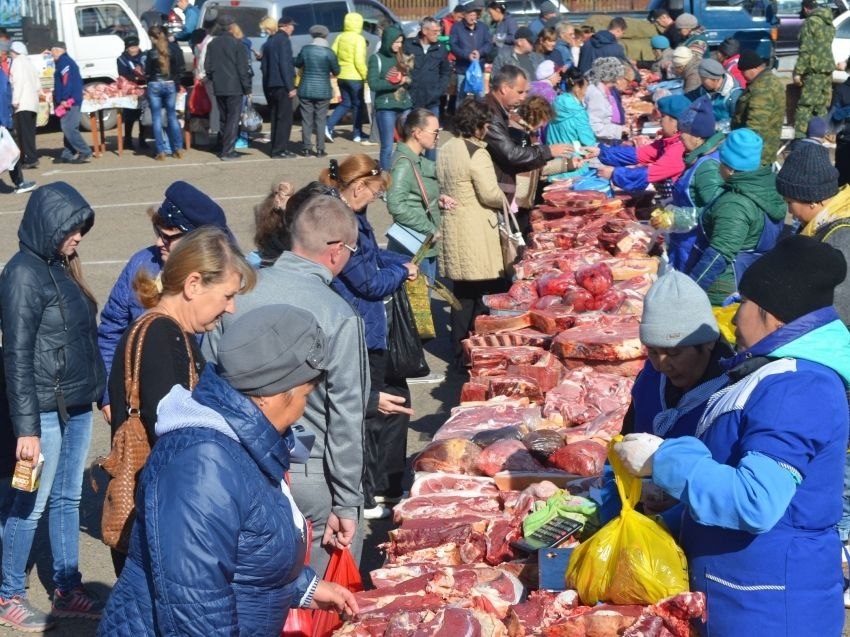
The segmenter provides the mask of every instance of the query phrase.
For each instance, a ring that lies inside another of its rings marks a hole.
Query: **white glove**
[[[614,444],[614,451],[620,459],[627,471],[633,475],[641,477],[651,475],[653,470],[653,455],[665,439],[648,433],[633,433],[625,436],[622,441]]]

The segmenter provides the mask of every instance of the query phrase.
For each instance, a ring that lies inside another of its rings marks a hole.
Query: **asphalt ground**
[[[377,157],[378,146],[365,147],[350,141],[350,127],[344,126],[333,144],[327,144],[328,158],[269,159],[267,143],[254,142],[239,161],[223,162],[205,148],[191,149],[182,160],[153,161],[153,150],[142,153],[126,150],[117,156],[115,130],[107,135],[108,153],[84,165],[51,164],[62,148],[62,134],[56,129],[40,130],[38,137],[40,168],[25,171],[25,178],[35,180],[39,185],[64,180],[80,191],[96,211],[95,225],[79,246],[86,278],[102,305],[128,257],[154,240],[146,209],[158,206],[169,183],[179,179],[188,181],[214,198],[225,209],[230,226],[245,252],[253,248],[253,208],[277,181],[285,178],[297,187],[315,179],[331,157],[339,159],[358,151]],[[108,548],[100,541],[100,515],[103,489],[94,494],[86,471],[81,502],[80,567],[86,587],[105,600],[114,584],[115,578]],[[413,406],[416,412],[408,434],[408,453],[411,458],[426,445],[458,400],[461,377],[449,374],[442,384],[411,384]],[[0,175],[0,262],[4,263],[17,251],[17,229],[29,195],[14,195],[8,173]],[[34,564],[29,581],[29,596],[36,607],[49,612],[52,588],[52,562],[47,535],[47,519],[43,517],[30,558]],[[439,335],[425,347],[432,371],[445,371],[450,352],[446,328],[448,310],[443,302],[433,302]],[[366,573],[383,563],[377,545],[386,540],[391,524],[388,520],[361,523],[365,541],[361,570]],[[63,619],[48,633],[57,637],[87,637],[95,634],[97,622],[79,619]],[[109,428],[96,412],[88,463],[109,450]],[[380,241],[391,220],[382,201],[377,201],[369,207],[368,215]],[[0,627],[0,636],[16,634],[12,629]],[[291,140],[300,140],[300,128],[294,127]],[[99,471],[101,487],[105,483]]]

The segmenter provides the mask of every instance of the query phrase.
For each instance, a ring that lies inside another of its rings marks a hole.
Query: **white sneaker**
[[[33,181],[24,181],[14,190],[15,194],[23,194],[31,191],[36,188],[36,183]]]
[[[386,496],[376,495],[374,499],[377,504],[398,504],[402,500],[409,498],[409,491],[405,491],[399,496]]]
[[[850,609],[850,589],[844,591],[843,595],[844,601],[844,605],[845,609]]]
[[[433,384],[440,383],[444,382],[446,377],[444,373],[432,372],[426,376],[417,378],[408,378],[407,381],[408,384]]]
[[[325,137],[328,142],[332,143],[334,142],[334,138],[332,133],[328,127],[325,127]]]
[[[358,135],[353,137],[353,141],[356,143],[361,143],[361,137]]]
[[[373,142],[367,139],[366,139],[362,141],[361,140],[361,145],[368,146],[372,146],[379,145],[375,142]]]
[[[374,507],[366,509],[364,507],[363,514],[364,519],[385,519],[391,516],[391,510],[387,507],[386,507],[379,504]]]

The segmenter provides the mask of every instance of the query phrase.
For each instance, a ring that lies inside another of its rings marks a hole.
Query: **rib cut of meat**
[[[474,475],[478,474],[477,465],[480,448],[469,440],[462,438],[445,438],[447,439],[436,440],[423,449],[414,460],[413,467],[414,471],[434,472],[441,471],[453,473],[470,474]]]
[[[631,360],[645,357],[645,351],[639,339],[639,320],[634,316],[612,316],[598,315],[593,322],[578,324],[556,336],[552,345],[552,352],[563,359],[577,359],[611,361]]]
[[[523,397],[528,399],[530,403],[539,404],[543,404],[543,393],[535,378],[519,374],[508,374],[504,375],[494,376],[489,377],[488,399],[498,396],[502,396],[512,398]]]
[[[527,346],[510,346],[506,347],[498,346],[473,346],[468,349],[469,359],[472,367],[471,376],[503,375],[509,364],[532,364],[543,356],[545,350],[539,347]]]
[[[477,432],[509,426],[534,425],[540,421],[540,407],[528,407],[527,401],[492,400],[482,404],[456,407],[452,409],[452,415],[435,434],[433,438],[435,442],[452,438],[462,438],[471,439]],[[431,471],[439,469],[418,469]],[[451,469],[441,469],[445,471],[451,471]]]
[[[491,476],[501,471],[541,471],[545,468],[532,457],[521,441],[515,440],[500,440],[482,450],[478,460],[478,469],[482,474]]]
[[[562,304],[550,306],[546,308],[533,309],[529,312],[532,323],[537,330],[548,335],[555,336],[561,332],[572,327],[575,323],[576,319],[575,314],[572,307]]]
[[[533,346],[548,349],[552,339],[551,335],[542,333],[532,328],[523,328],[515,331],[470,336],[461,342],[464,352],[465,359],[469,362],[471,349],[475,347],[497,347],[520,346]]]
[[[516,375],[528,377],[534,379],[540,390],[545,393],[557,385],[565,374],[566,370],[563,364],[559,359],[549,352],[544,352],[536,361],[530,364],[526,363],[510,363],[507,368],[507,375]]]
[[[442,518],[446,519],[464,514],[492,514],[488,517],[501,517],[501,504],[498,498],[487,496],[462,497],[447,495],[416,496],[404,500],[394,507],[394,520],[397,524],[408,519]]]
[[[487,521],[479,521],[472,524],[462,523],[437,519],[432,519],[433,525],[429,527],[421,526],[410,528],[399,528],[389,531],[389,541],[378,546],[388,555],[388,563],[394,563],[397,557],[419,550],[436,547],[453,542],[459,546],[465,543],[473,532],[484,533],[487,527]]]
[[[527,312],[512,316],[502,316],[480,315],[475,318],[474,327],[475,334],[485,334],[502,331],[510,331],[533,326]]]
[[[485,379],[481,380],[477,378],[464,383],[461,388],[460,397],[460,403],[462,404],[466,402],[474,401],[475,402],[487,400],[488,396],[489,384]]]
[[[437,473],[419,476],[413,483],[410,489],[410,497],[426,495],[442,494],[448,492],[455,495],[461,492],[468,495],[499,496],[499,491],[491,477],[476,477],[460,474]]]

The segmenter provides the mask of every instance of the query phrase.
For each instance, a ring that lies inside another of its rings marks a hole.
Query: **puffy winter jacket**
[[[583,74],[588,72],[591,68],[595,60],[602,57],[614,57],[624,61],[627,59],[624,47],[610,31],[604,30],[593,34],[589,40],[581,46],[578,68]]]
[[[386,110],[403,111],[411,108],[412,102],[409,91],[409,85],[404,82],[393,84],[386,79],[387,73],[398,64],[396,55],[391,49],[392,43],[402,35],[402,31],[398,27],[392,26],[386,28],[382,34],[380,49],[368,59],[368,85],[375,94],[374,105],[377,110]]]
[[[96,326],[96,308],[69,273],[67,259],[57,254],[64,239],[79,227],[84,235],[94,224],[94,212],[82,196],[71,186],[63,182],[55,182],[41,187],[33,192],[27,204],[18,232],[19,250],[8,262],[0,275],[0,316],[7,390],[13,427],[17,437],[40,435],[40,412],[59,411],[61,403],[67,408],[88,406],[102,396],[105,384],[105,370],[97,349]]]
[[[365,81],[367,77],[367,57],[368,45],[362,33],[363,25],[363,16],[358,13],[347,13],[344,18],[343,25],[343,32],[336,37],[331,47],[338,59],[340,67],[339,80]]]
[[[311,100],[330,100],[332,96],[332,89],[330,81],[330,74],[339,75],[340,67],[335,55],[328,46],[326,40],[322,38],[314,38],[311,44],[304,46],[299,53],[295,61],[295,66],[303,69],[301,79],[297,91],[299,98]]]
[[[298,525],[304,521],[281,485],[294,441],[291,431],[282,437],[253,403],[217,376],[211,365],[206,366],[193,393],[177,385],[159,404],[157,430],[158,440],[140,476],[136,497],[136,515],[127,562],[108,600],[97,634],[111,637],[149,635],[224,635],[279,636],[289,609],[309,602],[318,580],[311,568],[303,566],[307,540]]]
[[[387,322],[383,301],[385,297],[393,293],[407,279],[408,271],[402,264],[409,261],[408,257],[379,248],[372,228],[364,211],[356,215],[358,226],[357,250],[350,258],[343,270],[332,282],[332,288],[349,302],[364,322],[366,346],[368,350],[381,350],[387,348]]]

